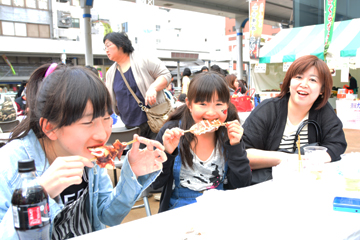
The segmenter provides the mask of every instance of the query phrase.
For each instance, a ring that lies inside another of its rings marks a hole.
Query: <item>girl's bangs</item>
[[[211,102],[214,96],[214,92],[216,92],[220,101],[225,103],[229,103],[230,99],[230,95],[225,80],[220,77],[221,76],[216,76],[215,74],[209,75],[211,74],[207,74],[196,82],[198,83],[194,85],[196,93],[195,94],[194,93],[195,97],[193,100],[195,103],[200,102]],[[189,99],[190,101],[193,99]]]
[[[106,112],[111,115],[112,113],[112,109],[110,96],[104,84],[95,76],[89,72],[83,70],[78,72],[77,79],[69,82],[67,89],[67,95],[68,97],[66,105],[67,110],[64,111],[65,115],[68,115],[64,118],[67,119],[65,124],[69,125],[73,123],[82,118],[88,102],[89,101],[91,102],[93,109],[93,119],[95,118],[104,116]]]

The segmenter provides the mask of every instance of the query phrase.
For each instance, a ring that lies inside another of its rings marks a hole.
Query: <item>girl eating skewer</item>
[[[177,109],[157,135],[157,140],[163,143],[168,160],[163,167],[163,171],[152,185],[155,189],[163,187],[159,212],[176,208],[196,202],[196,198],[202,195],[205,190],[212,189],[233,189],[248,186],[251,181],[251,173],[248,160],[242,139],[243,130],[240,125],[236,109],[231,102],[227,84],[222,76],[214,72],[197,74],[190,83],[186,100],[186,104]],[[184,133],[184,130],[190,129],[192,125],[205,121],[211,122],[218,119],[221,123],[234,121],[201,134]]]
[[[136,141],[125,158],[118,184],[114,189],[106,169],[101,168],[90,161],[93,157],[88,148],[101,146],[106,144],[110,136],[113,121],[111,117],[112,112],[110,95],[105,85],[96,75],[86,68],[77,66],[71,67],[54,63],[41,66],[31,75],[27,88],[28,115],[13,131],[10,141],[0,149],[2,164],[0,171],[0,207],[0,231],[2,239],[18,239],[13,224],[11,197],[19,180],[17,161],[24,159],[35,159],[37,180],[49,195],[49,206],[51,221],[50,233],[52,239],[67,239],[105,228],[105,225],[112,226],[119,224],[131,209],[137,199],[159,174],[166,156],[163,151],[164,147],[158,142],[141,137],[135,136]],[[147,145],[146,149],[139,150],[140,143]]]

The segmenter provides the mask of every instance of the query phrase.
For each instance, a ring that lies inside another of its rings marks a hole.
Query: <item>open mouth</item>
[[[298,94],[304,96],[305,96],[309,95],[309,93],[301,91],[297,91]]]

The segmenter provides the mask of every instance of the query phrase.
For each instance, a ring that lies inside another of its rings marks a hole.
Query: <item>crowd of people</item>
[[[248,88],[246,82],[216,66],[204,67],[200,73],[192,74],[189,68],[185,68],[182,74],[182,93],[175,98],[170,72],[160,59],[144,55],[135,50],[126,34],[113,32],[106,35],[103,40],[107,57],[114,62],[106,74],[106,84],[99,78],[96,69],[52,63],[44,64],[33,72],[24,91],[17,103],[27,116],[13,131],[8,143],[0,149],[3,165],[0,171],[0,179],[4,184],[0,185],[0,231],[5,239],[17,239],[13,224],[11,196],[17,183],[17,160],[34,158],[39,182],[49,195],[52,239],[61,239],[75,237],[121,223],[143,191],[149,187],[161,190],[159,213],[194,203],[204,192],[212,189],[225,190],[244,187],[271,179],[271,167],[297,157],[290,149],[289,143],[294,142],[295,133],[300,124],[306,120],[314,120],[320,125],[322,135],[320,140],[315,137],[316,130],[311,126],[303,127],[301,146],[316,143],[328,149],[322,158],[327,162],[338,161],[347,146],[341,122],[327,101],[331,94],[332,78],[327,65],[315,56],[304,56],[297,59],[289,68],[283,81],[280,93],[277,97],[265,100],[255,108],[242,126],[236,108],[231,102],[231,97],[234,93],[245,94]],[[127,128],[140,127],[140,135],[134,135],[135,141],[125,157],[118,183],[114,188],[105,170],[88,160],[93,158],[88,148],[105,145],[110,137],[113,120],[111,116],[114,112],[119,115]],[[157,134],[150,129],[147,116],[141,107],[154,107],[164,102],[166,97],[171,100],[174,111]],[[196,134],[184,131],[204,121],[221,121],[221,126]],[[74,224],[80,231],[75,231],[68,224]]]

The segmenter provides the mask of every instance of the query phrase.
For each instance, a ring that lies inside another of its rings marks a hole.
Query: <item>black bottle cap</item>
[[[29,172],[37,170],[35,168],[35,163],[33,159],[26,159],[24,160],[19,160],[18,163],[18,172]]]

